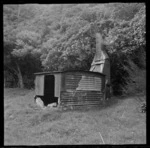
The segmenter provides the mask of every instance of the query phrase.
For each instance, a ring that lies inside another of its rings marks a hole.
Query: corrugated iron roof
[[[62,73],[73,72],[77,72],[88,73],[100,75],[106,76],[102,73],[89,71],[76,70],[72,70],[70,71],[59,71],[47,72],[43,72],[33,73],[36,75],[46,75],[53,74]]]

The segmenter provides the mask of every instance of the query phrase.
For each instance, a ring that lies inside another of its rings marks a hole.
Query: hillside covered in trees
[[[4,83],[5,87],[11,87],[30,88],[34,87],[34,75],[33,73],[41,71],[85,70],[89,71],[95,52],[96,45],[95,36],[95,32],[100,32],[106,41],[113,44],[108,45],[106,49],[110,57],[111,67],[111,82],[114,95],[118,95],[145,91],[146,75],[146,40],[145,36],[146,32],[146,22],[145,3],[114,3],[96,4],[92,4],[55,4],[43,5],[35,4],[13,5],[4,5],[3,8],[4,54]],[[13,83],[11,85],[7,82]]]

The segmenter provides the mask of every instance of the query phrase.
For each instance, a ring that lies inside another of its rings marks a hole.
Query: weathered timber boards
[[[71,106],[78,105],[86,106],[93,105],[100,105],[102,102],[103,98],[103,94],[99,91],[100,92],[96,91],[72,91],[66,92],[68,91],[65,91],[61,92],[61,105],[64,106],[68,106],[73,105]]]
[[[92,102],[97,101],[101,101],[103,99],[99,98],[101,99],[97,98],[99,99],[95,98],[97,99],[84,99],[86,98],[78,100],[76,99],[68,99],[70,98],[61,100],[61,102],[75,102],[79,101],[83,102],[87,101],[90,102],[91,101]]]
[[[102,82],[101,77],[97,77],[92,75],[85,74],[87,75],[82,75],[82,73],[78,73],[77,75],[77,73],[72,75],[71,74],[67,74],[65,77],[65,87],[67,91],[68,89],[71,90],[71,89],[74,90],[72,89],[76,90],[74,89],[79,90],[95,90],[99,91],[101,90]]]
[[[74,103],[61,103],[62,106],[68,106],[73,105],[71,106],[78,105],[86,106],[91,105],[99,105],[103,103],[98,102],[94,102],[93,103],[91,102],[92,103],[88,102],[84,103],[86,102],[81,103],[77,102],[79,103],[72,102]]]
[[[80,74],[76,75],[78,74],[70,75],[72,74],[67,74],[65,77],[65,88],[68,89],[76,89],[78,86],[78,84],[82,77],[82,75]]]
[[[103,106],[103,103],[99,104],[60,104],[61,107],[83,107],[81,108],[86,107],[99,107]]]
[[[62,106],[99,106],[103,103],[99,104],[101,103],[97,104],[91,104],[93,103],[89,104],[91,103],[81,104],[75,104],[71,103],[73,104],[59,104]]]
[[[61,95],[63,95],[66,96],[64,95],[69,96],[100,96],[103,94],[101,92],[95,91],[79,91],[73,90],[75,91],[63,91],[62,90]]]

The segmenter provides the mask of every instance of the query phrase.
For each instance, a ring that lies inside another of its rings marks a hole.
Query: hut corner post
[[[106,46],[100,33],[96,33],[96,51],[93,61],[91,65],[90,71],[97,72],[105,74],[106,78],[105,79],[104,96],[104,100],[108,99],[109,97],[110,99],[110,62],[108,54],[106,53],[105,46]]]

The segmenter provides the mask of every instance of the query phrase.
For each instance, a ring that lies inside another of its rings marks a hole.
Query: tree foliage
[[[47,71],[68,70],[76,69],[85,70],[89,70],[95,53],[95,33],[100,32],[105,39],[106,42],[111,43],[106,49],[110,57],[111,63],[112,84],[114,92],[119,93],[123,90],[130,80],[129,69],[132,69],[131,62],[135,64],[140,68],[145,68],[145,49],[146,45],[145,32],[146,34],[145,25],[146,16],[145,11],[145,3],[111,3],[107,4],[70,4],[40,5],[36,4],[32,5],[4,5],[4,52],[5,66],[10,67],[16,70],[15,63],[19,65],[24,78],[26,79],[30,74],[24,71],[29,71],[33,72],[39,70]],[[31,66],[35,62],[35,69]]]

